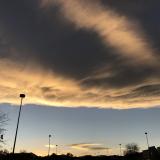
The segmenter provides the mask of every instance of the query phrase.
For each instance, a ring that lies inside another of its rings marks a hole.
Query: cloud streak
[[[79,143],[77,144],[73,144],[69,145],[72,149],[83,150],[105,150],[108,148],[102,146],[104,145],[101,144],[87,143]]]
[[[90,29],[98,33],[98,34],[104,42],[105,44],[109,45],[119,51],[118,52],[118,53],[130,59],[130,61],[135,61],[141,63],[146,63],[150,64],[150,62],[154,63],[157,62],[154,56],[154,51],[150,45],[144,37],[146,37],[138,30],[138,26],[137,26],[126,18],[124,15],[119,15],[113,10],[109,8],[105,8],[98,2],[100,1],[89,1],[91,0],[84,1],[74,0],[70,0],[66,2],[65,0],[54,0],[52,1],[61,5],[63,15],[69,20],[76,25],[77,28],[81,28]]]

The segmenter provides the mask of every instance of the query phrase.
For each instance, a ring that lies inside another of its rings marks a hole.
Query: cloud
[[[155,58],[153,54],[154,54],[154,51],[148,42],[144,37],[142,33],[137,29],[139,27],[130,21],[123,15],[119,15],[113,10],[109,8],[104,8],[99,1],[89,1],[91,0],[84,1],[74,0],[70,0],[66,2],[65,0],[55,0],[56,3],[60,4],[61,8],[62,8],[62,12],[66,18],[76,25],[79,29],[80,28],[90,29],[96,32],[101,38],[104,42],[106,44],[118,50],[118,53],[137,62],[137,61],[141,63],[158,63]]]
[[[69,145],[72,149],[83,150],[105,150],[108,148],[102,146],[104,145],[101,144],[87,143],[79,143],[77,144],[73,144]]]
[[[16,0],[13,2],[6,0],[0,2],[0,92],[0,103],[7,103],[18,104],[18,95],[22,92],[26,93],[25,103],[32,104],[37,104],[53,106],[77,107],[82,106],[88,107],[111,108],[125,109],[126,108],[151,107],[159,104],[160,77],[159,64],[159,50],[158,46],[160,37],[157,33],[155,34],[157,21],[151,20],[152,16],[145,19],[138,7],[134,4],[132,10],[132,14],[128,8],[129,2],[120,6],[115,3],[110,1],[70,0],[66,1],[62,0],[41,1],[35,0],[30,0],[26,1],[20,0]],[[149,8],[150,3],[141,3],[144,13],[154,15]],[[159,9],[156,10],[157,0],[151,5],[159,14]],[[136,20],[136,13],[138,16]]]
[[[50,148],[56,148],[56,146],[54,145],[50,145]],[[49,148],[49,145],[45,145],[45,147]]]

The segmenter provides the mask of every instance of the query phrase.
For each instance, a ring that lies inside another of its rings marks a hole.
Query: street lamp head
[[[49,135],[49,138],[51,138],[51,135]]]
[[[147,132],[144,133],[147,135]]]
[[[20,94],[20,98],[25,98],[25,94]]]
[[[0,135],[0,139],[3,140],[3,135]]]

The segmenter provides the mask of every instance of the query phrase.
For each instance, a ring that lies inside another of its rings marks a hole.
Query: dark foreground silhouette
[[[0,156],[0,160],[100,160],[98,159],[105,160],[142,160],[141,156],[140,154],[136,154],[136,155],[120,157],[121,156],[92,156],[88,155],[80,157],[71,156],[65,155],[54,155],[54,154],[50,156],[42,157],[34,155],[36,154],[30,153],[17,153],[19,154],[15,154],[14,157],[11,154],[3,155]]]
[[[73,155],[69,153],[66,155],[59,155],[53,154],[50,156],[41,157],[36,155],[32,153],[18,153],[13,156],[13,155],[9,153],[3,152],[0,153],[0,160],[160,160],[160,152],[154,147],[150,147],[150,151],[146,150],[140,153],[133,153],[127,154],[124,156],[102,156],[104,155],[98,156],[92,156],[88,155],[79,157],[73,156]]]

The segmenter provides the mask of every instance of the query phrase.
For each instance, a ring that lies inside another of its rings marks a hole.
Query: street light
[[[149,145],[148,134],[149,133],[145,132],[146,138],[148,149],[149,156],[149,160],[151,159],[151,155]]]
[[[120,150],[120,157],[122,155],[121,152],[121,145],[123,144],[119,144]]]
[[[109,155],[109,149],[111,148],[106,147],[106,152],[108,157]]]
[[[50,154],[50,143],[51,135],[49,135],[49,142],[48,153],[48,157]]]
[[[58,145],[56,145],[56,156],[58,153]]]
[[[149,143],[148,138],[148,134],[149,133],[145,132],[146,138],[148,148],[149,150]]]
[[[20,118],[21,111],[23,98],[25,98],[25,94],[20,94],[20,98],[21,98],[19,112],[18,117],[16,130],[14,142],[13,149],[13,154],[14,154],[16,142],[18,130]]]

